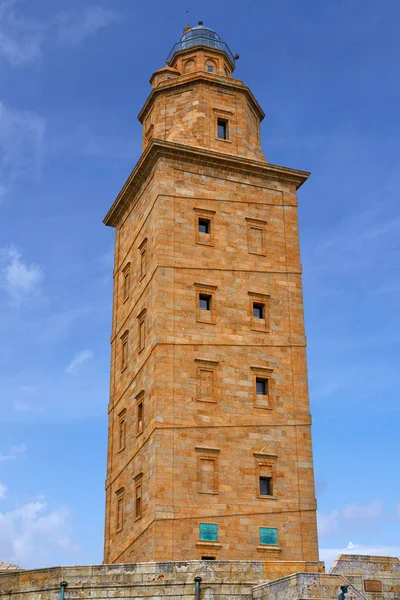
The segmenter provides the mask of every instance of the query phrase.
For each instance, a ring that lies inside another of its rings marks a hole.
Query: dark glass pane
[[[199,301],[199,305],[201,310],[210,310],[211,306],[211,296],[202,294],[200,294]]]
[[[264,305],[259,303],[253,303],[253,314],[254,318],[263,319],[264,319]]]
[[[268,391],[268,384],[267,380],[259,378],[257,378],[256,381],[256,393],[259,395],[267,395]]]
[[[218,134],[218,138],[221,139],[227,139],[227,122],[223,120],[219,119],[218,120],[217,124]]]
[[[209,234],[210,232],[210,220],[201,218],[199,218],[198,225],[198,231],[201,233]]]
[[[272,481],[270,477],[260,477],[260,495],[272,495]]]

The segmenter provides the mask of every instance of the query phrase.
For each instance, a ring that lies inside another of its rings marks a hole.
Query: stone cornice
[[[235,90],[245,94],[247,96],[261,121],[266,115],[249,88],[239,80],[214,74],[209,74],[202,71],[196,71],[196,72],[174,78],[161,83],[151,91],[145,103],[138,116],[138,120],[142,123],[149,107],[153,102],[156,96],[166,90],[174,89],[203,82],[213,85]]]
[[[151,171],[158,160],[162,157],[177,158],[198,164],[200,161],[214,167],[216,166],[239,172],[267,178],[272,178],[294,184],[297,190],[306,180],[311,173],[236,156],[196,147],[176,143],[153,139],[144,152],[126,181],[103,221],[106,225],[116,227],[130,199],[135,193]]]

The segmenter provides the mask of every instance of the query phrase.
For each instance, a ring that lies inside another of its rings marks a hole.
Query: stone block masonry
[[[139,116],[143,129],[143,154],[106,217],[105,223],[116,228],[115,250],[108,464],[106,487],[105,563],[200,559],[265,561],[276,578],[275,561],[282,576],[307,568],[298,566],[315,562],[314,571],[319,570],[304,326],[296,190],[308,178],[308,173],[267,164],[260,143],[260,124],[264,114],[250,90],[232,76],[233,65],[231,55],[220,45],[204,46],[182,45],[167,64],[151,78],[152,90]]]

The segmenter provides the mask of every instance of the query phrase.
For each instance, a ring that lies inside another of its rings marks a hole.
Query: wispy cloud
[[[382,516],[383,512],[383,504],[381,500],[377,499],[365,504],[350,504],[346,506],[343,510],[343,517],[347,519],[360,520],[370,520],[377,519]]]
[[[6,497],[7,491],[7,487],[3,484],[0,483],[0,499],[4,499]]]
[[[0,462],[8,461],[17,459],[20,456],[26,453],[28,447],[24,444],[18,444],[20,445],[16,445],[8,447],[6,451],[2,453],[0,451]]]
[[[339,523],[340,511],[336,509],[327,514],[318,511],[318,531],[320,538],[324,538],[328,537],[336,531],[338,527]]]
[[[28,173],[37,178],[39,177],[43,159],[43,148],[46,125],[45,119],[38,115],[8,107],[0,101],[0,199],[6,195],[9,189],[17,178]]]
[[[29,20],[23,17],[17,10],[18,0],[3,0],[0,4],[0,57],[6,59],[11,65],[16,66],[34,62],[40,55],[43,38],[43,26],[37,21]]]
[[[60,41],[66,43],[73,45],[77,45],[82,42],[85,38],[95,35],[98,30],[111,24],[119,19],[119,15],[115,11],[104,8],[100,6],[92,6],[86,8],[85,12],[73,14],[66,12],[57,16],[56,20],[58,27],[58,33]]]
[[[347,531],[359,528],[360,526],[364,529],[375,529],[383,518],[393,518],[393,515],[385,515],[382,499],[374,499],[365,504],[359,504],[353,503],[347,505],[341,509],[333,509],[329,514],[318,511],[318,529],[320,538],[322,539],[330,537],[339,531]]]
[[[320,560],[323,560],[327,569],[329,569],[335,559],[341,554],[350,554],[363,555],[400,557],[400,546],[388,546],[354,544],[351,540],[345,548],[320,548],[319,552],[320,556]]]
[[[101,29],[120,19],[118,13],[100,6],[94,5],[83,10],[72,12],[62,12],[46,21],[25,17],[22,9],[24,0],[0,0],[0,57],[7,61],[12,66],[20,66],[35,62],[41,57],[44,43],[53,32],[60,42],[70,45],[77,45],[89,37],[93,36]]]
[[[4,556],[11,562],[23,566],[46,566],[54,563],[54,553],[60,550],[75,554],[78,548],[71,540],[70,513],[69,509],[64,506],[50,511],[47,502],[35,501],[26,504],[14,510],[0,514],[0,556]]]
[[[23,262],[21,252],[16,248],[12,246],[0,250],[0,288],[4,290],[8,295],[12,302],[18,304],[39,293],[41,284],[43,280],[43,270],[41,266],[33,263],[30,264]]]
[[[82,365],[86,362],[91,361],[94,355],[91,349],[86,349],[77,353],[73,358],[67,367],[66,372],[71,374],[77,372]]]

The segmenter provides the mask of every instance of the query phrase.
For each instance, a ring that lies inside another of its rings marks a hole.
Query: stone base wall
[[[354,555],[348,555],[342,554],[337,558],[332,567],[330,572],[333,574],[341,574],[359,590],[369,600],[378,600],[382,598],[386,600],[400,600],[400,560],[396,557],[385,557]]]
[[[288,564],[284,561],[265,562],[257,561],[189,561],[183,562],[140,563],[108,565],[65,567],[6,573],[0,576],[0,600],[58,600],[60,595],[60,582],[66,580],[65,600],[89,598],[93,600],[114,597],[132,599],[149,598],[158,599],[167,595],[169,600],[193,599],[195,595],[195,587],[194,578],[199,575],[202,579],[201,586],[201,600],[215,600],[219,598],[241,600],[251,600],[253,587],[271,577],[280,577],[289,571],[323,569],[323,563],[309,563],[301,562]]]
[[[345,600],[400,600],[400,562],[397,558],[349,556],[341,555],[334,565],[330,574],[323,573],[323,563],[297,563],[249,561],[200,561],[145,563],[66,567],[32,570],[8,571],[0,572],[0,600],[60,600],[61,581],[66,581],[65,600],[119,598],[134,600],[147,599],[160,600],[163,596],[171,600],[195,600],[195,577],[201,576],[200,600],[336,600],[341,591],[341,586],[349,585]],[[297,569],[304,571],[282,578],[282,573]],[[381,591],[377,590],[379,581]],[[374,584],[375,591],[370,590]]]

